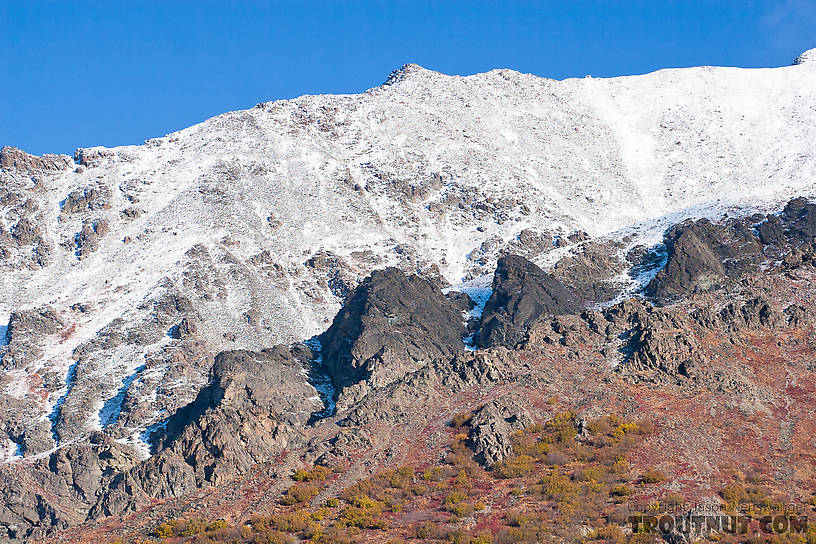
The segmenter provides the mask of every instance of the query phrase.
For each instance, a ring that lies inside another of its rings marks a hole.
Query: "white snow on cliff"
[[[41,176],[35,184],[19,181],[42,211],[41,226],[56,245],[51,263],[39,271],[5,267],[0,284],[0,314],[51,304],[75,329],[68,339],[48,346],[33,370],[67,372],[74,348],[93,338],[116,318],[133,323],[147,314],[138,307],[170,282],[191,297],[202,322],[198,330],[212,350],[241,347],[252,349],[309,338],[326,328],[341,302],[330,290],[325,274],[303,264],[320,250],[344,259],[347,273],[359,277],[389,264],[426,272],[436,268],[455,285],[490,272],[496,251],[526,229],[565,234],[581,228],[592,236],[635,234],[642,240],[657,241],[666,225],[688,216],[719,216],[732,208],[773,209],[791,197],[816,193],[816,65],[812,49],[787,68],[759,69],[705,67],[663,70],[633,77],[552,80],[502,69],[466,77],[448,76],[410,64],[392,74],[385,85],[357,95],[321,95],[264,103],[248,110],[227,113],[136,147],[81,149],[84,165]],[[158,350],[164,343],[133,349],[132,361],[115,361],[95,375],[106,384],[88,409],[88,431],[100,425],[101,406],[114,406],[116,420],[123,384],[148,388],[132,372],[143,365],[146,350]],[[78,214],[62,215],[60,206],[70,192],[92,186],[110,191],[105,207]],[[70,245],[85,220],[104,218],[110,227],[96,250],[80,261]],[[41,409],[47,414],[65,390],[49,393]],[[79,301],[93,309],[80,315],[69,308]],[[141,212],[135,219],[123,213],[131,207]],[[155,393],[147,389],[140,394],[147,400]]]

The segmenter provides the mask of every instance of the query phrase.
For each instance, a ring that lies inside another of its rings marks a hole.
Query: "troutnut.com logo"
[[[687,515],[646,515],[630,515],[627,519],[634,533],[659,533],[666,534],[676,532],[687,534],[705,534],[711,532],[730,534],[752,534],[756,533],[773,534],[804,533],[807,528],[807,517],[793,514],[768,515],[754,518],[743,515],[719,515],[713,514]]]

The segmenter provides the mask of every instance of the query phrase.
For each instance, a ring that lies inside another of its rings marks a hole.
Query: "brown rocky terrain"
[[[637,534],[627,525],[628,508],[738,504],[756,520],[775,504],[794,504],[810,512],[815,482],[814,464],[816,392],[814,325],[816,318],[816,204],[795,198],[778,214],[683,222],[666,230],[664,264],[638,297],[603,303],[591,299],[587,284],[610,289],[612,273],[597,262],[621,263],[621,256],[598,259],[599,246],[584,240],[583,262],[572,256],[548,273],[523,257],[509,253],[500,259],[482,315],[466,323],[474,302],[452,291],[445,295],[438,277],[409,275],[393,267],[373,273],[348,292],[345,305],[324,334],[304,344],[222,352],[213,357],[206,387],[152,431],[150,456],[143,460],[129,447],[99,432],[87,442],[70,443],[26,464],[2,467],[0,521],[9,539],[92,542],[165,540],[169,542],[521,542],[686,540],[677,532]],[[47,308],[12,316],[2,364],[23,364],[50,335],[58,335],[65,324]],[[193,343],[197,327],[182,295],[156,306],[162,329],[175,322],[172,334]],[[633,270],[663,251],[654,247],[625,257]],[[47,424],[40,430],[8,428],[25,444],[52,430]],[[741,536],[714,531],[695,538],[740,541]],[[463,341],[476,329],[479,349]],[[774,541],[801,536],[760,535]],[[582,270],[572,280],[563,270]],[[6,400],[6,410],[22,410]]]

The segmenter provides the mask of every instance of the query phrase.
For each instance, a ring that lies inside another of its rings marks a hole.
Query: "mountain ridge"
[[[138,146],[82,148],[73,155],[34,156],[8,146],[0,152],[0,322],[6,323],[0,347],[0,398],[7,417],[0,421],[0,462],[28,467],[70,447],[85,447],[99,432],[138,459],[151,455],[151,437],[206,386],[215,355],[305,341],[327,330],[344,301],[372,271],[391,267],[427,278],[431,285],[467,292],[479,304],[464,317],[469,333],[490,295],[490,276],[502,255],[520,254],[578,291],[581,305],[602,309],[640,292],[665,264],[664,230],[681,220],[777,212],[789,198],[816,195],[816,71],[806,58],[794,66],[768,69],[682,68],[616,78],[578,78],[556,81],[503,69],[470,76],[447,76],[409,63],[391,74],[384,85],[356,95],[310,95],[226,113]]]
[[[81,148],[73,156],[28,156],[4,147],[3,173],[9,206],[3,216],[4,248],[1,321],[14,310],[52,307],[65,319],[64,339],[49,343],[25,371],[8,369],[9,389],[29,402],[38,389],[25,393],[18,381],[31,384],[31,375],[48,374],[45,399],[33,413],[52,414],[59,399],[70,401],[83,388],[59,380],[85,351],[90,374],[101,378],[101,403],[124,382],[152,397],[138,370],[146,360],[172,349],[173,339],[154,330],[147,341],[94,351],[88,347],[118,323],[145,330],[175,315],[197,322],[206,353],[307,339],[325,329],[347,290],[374,269],[391,265],[440,276],[453,285],[489,273],[501,251],[516,247],[522,232],[564,241],[571,232],[586,231],[592,238],[633,236],[638,243],[657,244],[666,225],[688,216],[717,218],[732,208],[770,210],[791,197],[813,194],[816,164],[809,142],[816,139],[816,73],[809,64],[771,69],[709,68],[672,69],[623,78],[550,80],[505,69],[465,77],[446,76],[409,63],[388,78],[391,83],[356,95],[317,95],[259,104],[252,109],[226,113],[139,146]],[[158,317],[153,308],[180,294],[192,300],[182,313],[175,309]],[[549,266],[571,249],[546,247],[531,257]],[[188,398],[206,378],[204,368],[180,379]],[[313,256],[326,253],[335,265],[318,269],[302,264]],[[99,426],[91,413],[86,433]],[[132,431],[141,434],[147,418]],[[231,339],[216,331],[233,330]]]

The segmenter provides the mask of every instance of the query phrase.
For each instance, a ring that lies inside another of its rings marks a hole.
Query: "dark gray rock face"
[[[757,227],[758,236],[761,243],[765,245],[781,245],[785,243],[786,239],[784,226],[781,220],[775,215],[767,215],[766,219]]]
[[[481,347],[501,345],[512,348],[526,339],[529,329],[544,316],[577,313],[581,308],[580,303],[564,284],[531,262],[517,255],[508,255],[499,259],[492,286],[493,291],[484,309],[479,341]]]
[[[271,461],[286,448],[299,443],[301,431],[306,424],[311,413],[320,407],[302,369],[314,355],[310,349],[302,345],[291,347],[279,346],[259,352],[239,351],[222,352],[216,356],[208,386],[201,390],[194,401],[171,416],[162,435],[157,437],[158,453],[149,459],[116,476],[91,512],[91,517],[113,515],[132,510],[151,499],[176,497],[205,485],[218,485],[244,475],[254,465]]]
[[[471,447],[476,455],[476,460],[486,466],[490,467],[513,455],[512,434],[531,425],[534,421],[526,407],[523,399],[519,397],[507,396],[489,402],[475,412],[470,422],[469,442]]]
[[[598,242],[592,241],[584,241],[574,249],[572,253],[561,258],[550,273],[555,278],[560,281],[583,303],[593,303],[609,301],[619,294],[620,286],[615,284],[613,278],[626,271],[628,265],[617,256],[619,244],[611,241]],[[581,238],[581,232],[571,235],[571,238]]]
[[[374,272],[355,289],[327,331],[320,336],[323,362],[337,390],[347,389],[364,380],[366,385],[347,392],[354,396],[364,393],[367,387],[381,387],[417,368],[423,362],[438,358],[449,359],[464,348],[463,337],[467,334],[460,306],[447,299],[436,284],[417,276],[406,276],[400,269],[389,268]]]
[[[623,333],[624,344],[621,350],[626,360],[616,368],[626,377],[638,381],[657,383],[681,383],[699,378],[701,364],[706,361],[697,341],[695,322],[683,316],[668,312],[644,302],[633,299],[617,305],[606,312],[604,317]]]
[[[199,480],[213,483],[236,476],[253,464],[268,461],[281,450],[291,430],[305,426],[311,412],[318,407],[314,391],[301,371],[313,355],[310,349],[302,345],[296,345],[290,349],[285,346],[279,346],[259,352],[239,351],[222,352],[216,356],[211,375],[211,383],[201,391],[192,403],[176,412],[167,425],[163,446],[183,456],[193,467]]]
[[[667,264],[655,277],[647,287],[647,293],[663,301],[670,301],[691,292],[703,291],[717,287],[730,277],[741,275],[750,265],[759,263],[762,246],[748,227],[741,221],[731,221],[724,225],[716,225],[705,219],[694,221],[686,221],[670,229],[664,238],[668,254]]]
[[[783,211],[783,217],[786,228],[786,232],[789,242],[793,244],[808,243],[813,242],[816,237],[816,204],[810,202],[804,198],[795,198],[788,202]]]

